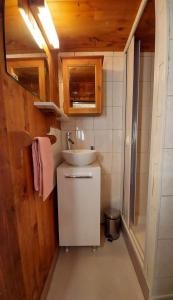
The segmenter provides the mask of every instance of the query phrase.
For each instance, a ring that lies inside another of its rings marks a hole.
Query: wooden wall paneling
[[[50,265],[56,246],[57,240],[55,236],[54,215],[54,206],[52,197],[45,202],[40,199],[37,194],[33,192],[33,179],[31,153],[30,149],[25,149],[24,161],[24,165],[22,169],[18,170],[15,167],[13,141],[10,140],[11,157],[13,181],[15,188],[15,192],[14,199],[16,207],[19,239],[23,270],[27,299],[37,299],[41,293]],[[46,118],[42,113],[36,110],[33,106],[33,102],[36,100],[34,96],[30,95],[27,91],[23,90],[22,97],[18,97],[20,86],[17,85],[15,81],[11,80],[11,85],[6,94],[8,100],[7,104],[8,114],[8,128],[9,132],[16,130],[23,129],[28,130],[33,136],[46,134],[49,130],[49,126],[47,125]],[[21,116],[20,113],[20,107],[22,103]],[[37,122],[34,121],[37,115]],[[17,123],[15,121],[17,115]]]
[[[0,190],[1,194],[0,209],[0,221],[2,224],[0,231],[0,291],[1,289],[0,299],[7,300],[39,300],[57,245],[57,225],[55,217],[56,211],[56,194],[54,191],[44,203],[33,190],[33,176],[31,152],[30,146],[24,150],[24,159],[22,168],[17,169],[15,165],[15,144],[12,137],[12,132],[17,131],[26,130],[30,132],[32,136],[43,136],[48,132],[50,127],[54,122],[51,116],[47,121],[47,117],[33,106],[33,102],[39,100],[25,90],[6,74],[4,68],[4,63],[1,59],[0,64],[1,75],[0,80],[0,100],[1,104],[0,117],[0,133],[1,137],[0,141],[1,145],[0,150],[0,166],[1,170],[0,177]],[[1,45],[2,43],[2,31],[0,37]],[[2,52],[0,56],[4,57]]]
[[[5,120],[5,109],[3,106],[3,100],[1,74],[0,77],[0,103],[1,107],[0,114],[0,150],[1,148],[0,157],[0,220],[0,283],[0,299],[7,300],[11,299],[12,294],[15,299],[25,299],[25,290],[24,286],[22,268],[21,257],[18,240],[17,228],[16,215],[16,211],[15,206],[13,200],[13,184],[11,176],[11,168],[9,158],[9,150]]]
[[[0,52],[0,107],[1,105],[0,114],[0,299],[5,300],[9,300],[12,296],[14,300],[15,299],[22,300],[26,298],[24,283],[23,279],[22,264],[20,251],[19,247],[18,238],[16,216],[16,212],[13,199],[13,184],[11,174],[11,169],[9,157],[9,152],[8,137],[6,120],[5,101],[5,96],[3,90],[3,80],[4,66],[3,62],[4,56],[2,47],[3,43],[1,41]],[[0,26],[0,37],[2,37],[2,26]],[[2,16],[0,13],[0,24],[2,24]],[[2,10],[2,4],[1,2],[0,7]]]

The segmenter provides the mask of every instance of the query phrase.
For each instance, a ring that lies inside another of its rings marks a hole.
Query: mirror
[[[11,76],[21,85],[26,89],[36,96],[38,96],[42,100],[46,100],[48,96],[48,88],[46,84],[46,78],[48,75],[47,61],[47,57],[43,49],[40,48],[34,39],[23,19],[18,7],[18,0],[6,0],[4,4],[4,17],[5,39],[5,47],[6,67],[7,73]]]
[[[71,107],[80,108],[87,108],[96,107],[95,96],[95,67],[94,65],[92,66],[78,66],[70,67],[68,68],[69,76],[69,81],[70,101],[70,105]]]
[[[66,114],[73,115],[84,115],[82,114],[92,115],[101,114],[102,110],[102,70],[103,56],[95,56],[93,57],[74,57],[73,58],[67,57],[62,57],[63,82],[64,90],[64,110]]]

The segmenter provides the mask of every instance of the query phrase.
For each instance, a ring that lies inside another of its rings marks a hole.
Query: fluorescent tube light
[[[33,37],[39,47],[39,48],[43,49],[45,42],[36,22],[34,22],[34,20],[31,21],[28,15],[23,8],[19,8],[20,13],[27,26]]]
[[[38,15],[39,18],[45,31],[47,38],[49,42],[53,47],[53,48],[58,49],[59,47],[59,41],[58,37],[53,21],[48,7],[46,3],[44,7],[38,7],[39,12]]]

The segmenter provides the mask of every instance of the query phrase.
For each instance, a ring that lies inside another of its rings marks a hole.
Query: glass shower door
[[[136,219],[136,200],[137,180],[137,149],[138,129],[138,110],[139,104],[138,106],[139,100],[139,90],[140,70],[140,42],[139,40],[135,40],[134,49],[134,72],[133,89],[133,93],[132,114],[132,133],[131,154],[131,161],[130,192],[130,224],[132,225],[136,224],[137,220]]]

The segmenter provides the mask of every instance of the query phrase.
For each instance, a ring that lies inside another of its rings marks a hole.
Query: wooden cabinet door
[[[63,83],[64,89],[64,112],[69,115],[98,115],[102,113],[102,85],[102,72],[103,56],[95,56],[93,57],[70,57],[62,58]]]

